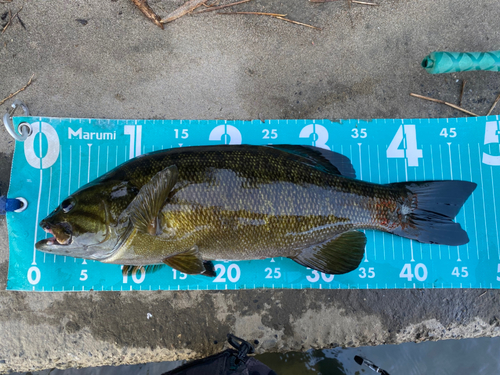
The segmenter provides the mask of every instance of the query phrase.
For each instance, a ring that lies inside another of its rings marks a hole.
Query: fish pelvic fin
[[[359,265],[364,255],[366,242],[366,237],[364,233],[357,231],[348,231],[337,236],[331,240],[315,246],[303,250],[298,256],[291,258],[296,262],[302,265],[327,274],[342,274],[350,272],[356,269]]]
[[[136,272],[140,269],[147,274],[151,274],[157,271],[166,266],[165,264],[153,264],[151,265],[137,266],[125,265],[123,266],[122,271],[122,275],[125,276],[134,272]]]
[[[192,248],[188,250],[183,252],[166,258],[162,261],[169,266],[182,272],[188,274],[200,274],[211,277],[216,277],[215,269],[212,262],[203,260],[197,246],[193,246]]]
[[[127,208],[122,215],[128,215],[132,226],[139,231],[153,235],[159,235],[158,231],[161,231],[158,216],[166,201],[168,196],[178,179],[178,171],[177,166],[173,165],[160,171],[147,183],[142,187],[137,195]]]
[[[472,182],[453,180],[447,181],[428,181],[399,183],[389,184],[390,187],[401,189],[404,199],[399,215],[400,219],[397,227],[389,229],[390,233],[425,243],[438,244],[454,246],[462,245],[470,242],[466,231],[461,228],[460,224],[453,221],[463,205],[478,185]]]

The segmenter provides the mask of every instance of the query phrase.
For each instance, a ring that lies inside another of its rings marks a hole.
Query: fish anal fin
[[[203,261],[203,260],[197,246],[193,246],[192,248],[188,250],[183,252],[166,258],[163,261],[165,264],[184,273],[189,274],[202,274],[207,276],[214,277],[215,275],[215,270],[212,262],[207,261]]]
[[[327,274],[342,274],[350,272],[356,269],[359,265],[364,256],[366,241],[366,237],[364,233],[357,231],[349,231],[337,236],[331,240],[304,250],[297,256],[291,259],[302,265]]]
[[[178,170],[176,166],[172,165],[160,171],[147,183],[142,187],[137,195],[127,208],[122,215],[128,215],[131,223],[139,231],[154,235],[158,235],[158,231],[161,230],[161,226],[158,222],[158,216],[169,194],[176,183],[178,178]]]

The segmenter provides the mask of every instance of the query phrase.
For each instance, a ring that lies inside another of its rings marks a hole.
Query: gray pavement
[[[34,83],[17,97],[28,104],[34,116],[126,118],[139,119],[386,118],[460,117],[461,113],[451,108],[409,97],[410,92],[431,96],[457,103],[462,79],[468,80],[462,106],[485,115],[500,90],[500,73],[478,72],[430,76],[418,64],[432,50],[483,51],[500,49],[500,7],[497,0],[378,0],[377,8],[338,1],[315,5],[305,0],[255,0],[239,6],[237,10],[286,13],[291,19],[323,28],[319,31],[263,16],[202,14],[185,16],[161,30],[150,22],[127,0],[62,0],[27,2],[15,0],[0,4],[0,16],[10,9],[15,13],[24,3],[20,16],[27,29],[16,20],[0,37],[0,99],[23,86],[34,72]],[[0,291],[0,372],[58,367],[109,365],[196,358],[221,351],[227,331],[258,342],[257,351],[280,351],[500,335],[498,308],[500,292],[479,290],[295,291],[254,290],[218,292],[144,292],[28,293]],[[14,143],[2,127],[0,131],[0,191],[6,194]],[[8,259],[6,220],[0,219],[0,288],[5,289]],[[150,0],[150,4],[162,17],[184,2],[180,0]],[[13,100],[0,107],[2,113]]]

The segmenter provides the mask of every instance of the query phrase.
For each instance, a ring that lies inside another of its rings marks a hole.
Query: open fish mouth
[[[43,225],[43,229],[48,233],[54,236],[38,242],[50,246],[57,245],[62,246],[66,246],[72,244],[72,234],[68,224],[67,226],[61,225],[56,227],[51,227],[49,224]]]

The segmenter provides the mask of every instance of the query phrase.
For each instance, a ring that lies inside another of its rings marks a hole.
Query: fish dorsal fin
[[[302,265],[327,274],[343,274],[355,270],[359,265],[364,255],[366,241],[366,237],[364,233],[357,231],[348,231],[327,242],[304,250],[297,256],[293,260]]]
[[[315,167],[322,169],[330,173],[337,174],[350,178],[356,178],[356,173],[349,158],[339,153],[313,146],[293,145],[270,145],[267,147],[270,147],[304,157],[315,163]]]
[[[187,274],[202,274],[206,276],[212,277],[216,277],[215,269],[211,261],[203,261],[203,260],[197,246],[193,246],[191,249],[175,255],[166,258],[162,261],[169,266]]]
[[[178,171],[177,166],[173,165],[166,168],[154,175],[152,179],[142,187],[137,195],[127,208],[122,215],[129,215],[131,225],[139,231],[153,235],[157,235],[159,229],[158,216],[170,192],[176,183],[178,178]]]

